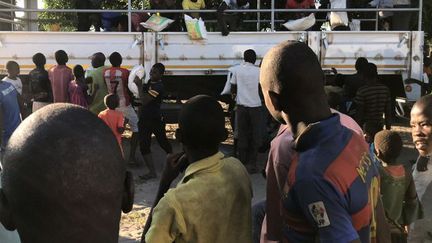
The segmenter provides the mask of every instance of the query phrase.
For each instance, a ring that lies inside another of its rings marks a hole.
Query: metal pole
[[[260,29],[260,21],[261,13],[259,12],[257,12],[257,31],[261,30]],[[257,9],[260,10],[261,8],[261,0],[257,0]]]
[[[132,7],[131,4],[131,0],[128,0],[128,32],[131,32],[132,28],[131,12]]]
[[[377,31],[378,30],[379,20],[379,13],[378,12],[374,13],[376,14],[375,21],[375,30]]]
[[[421,31],[422,29],[422,18],[423,12],[422,14],[423,6],[423,0],[419,0],[419,4],[418,8],[419,6],[418,22],[418,31]]]
[[[274,31],[274,27],[275,11],[275,0],[271,0],[271,31]]]

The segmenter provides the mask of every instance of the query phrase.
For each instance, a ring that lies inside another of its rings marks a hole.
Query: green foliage
[[[48,30],[52,29],[53,24],[60,24],[60,31],[72,31],[76,30],[77,17],[76,13],[55,13],[43,12],[39,14],[39,30]],[[76,9],[75,2],[80,0],[76,0],[72,1],[68,0],[44,0],[44,9]],[[128,0],[106,0],[101,3],[103,9],[127,9],[128,5]],[[147,8],[149,5],[149,0],[132,0],[132,9],[138,9]]]

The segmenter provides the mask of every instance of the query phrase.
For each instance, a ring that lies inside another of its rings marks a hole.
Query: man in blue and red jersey
[[[129,72],[127,69],[121,68],[122,60],[122,56],[118,52],[114,52],[109,56],[109,60],[112,66],[113,67],[105,69],[103,73],[106,85],[109,93],[116,94],[119,98],[119,107],[115,110],[122,112],[125,118],[127,118],[132,134],[130,145],[130,150],[128,162],[132,163],[136,163],[135,158],[135,153],[138,143],[138,117],[136,113],[131,104],[132,97],[130,96],[130,92],[128,86],[128,82]]]
[[[379,198],[379,183],[378,174],[369,156],[368,146],[362,137],[351,130],[341,125],[339,114],[331,114],[324,88],[324,75],[317,58],[313,51],[306,44],[285,42],[269,50],[262,63],[260,81],[264,96],[266,105],[273,117],[283,124],[291,125],[294,138],[293,146],[297,154],[291,161],[287,180],[286,192],[283,196],[282,210],[284,218],[284,226],[282,230],[282,242],[368,242],[375,241],[377,225],[375,214],[382,211],[377,209]]]

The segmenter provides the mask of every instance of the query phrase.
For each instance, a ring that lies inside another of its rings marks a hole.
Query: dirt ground
[[[158,178],[144,182],[137,179],[139,175],[146,172],[145,167],[129,167],[135,177],[135,184],[136,188],[134,210],[130,213],[122,216],[120,227],[120,232],[119,243],[132,243],[139,242],[141,237],[142,231],[148,215],[150,208],[153,203],[155,195],[157,191],[158,183]],[[425,195],[423,199],[423,204],[425,212],[425,219],[416,222],[415,229],[411,234],[409,242],[418,243],[432,243],[432,238],[426,235],[426,230],[432,231],[432,203],[432,189],[430,186],[426,191]],[[408,121],[403,121],[392,128],[400,133],[404,141],[404,148],[400,157],[400,161],[416,160],[417,154],[412,144],[409,130]],[[261,174],[253,174],[251,177],[254,192],[253,203],[265,198],[265,181]],[[162,149],[158,146],[156,141],[152,140],[152,149],[158,175],[160,175],[165,159],[165,154]],[[175,125],[167,125],[168,135],[175,151],[180,151],[180,147],[174,138]],[[221,146],[221,151],[227,154],[232,154],[232,136]],[[259,154],[259,164],[262,168],[268,154]],[[124,139],[125,154],[128,154],[129,148],[128,143],[128,139]],[[137,158],[142,161],[139,151],[136,152]]]

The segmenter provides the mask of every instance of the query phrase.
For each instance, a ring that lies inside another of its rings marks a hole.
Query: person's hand
[[[185,170],[188,165],[188,161],[184,152],[180,152],[182,153],[171,154],[167,156],[167,159],[164,168],[162,172],[161,181],[161,183],[171,184],[172,181],[177,178],[180,173]]]
[[[133,82],[139,87],[142,87],[142,83],[140,78],[137,76],[136,76]]]
[[[422,172],[426,171],[428,170],[427,166],[429,161],[429,158],[425,157],[419,157],[419,159],[417,161],[416,167],[417,171]]]

